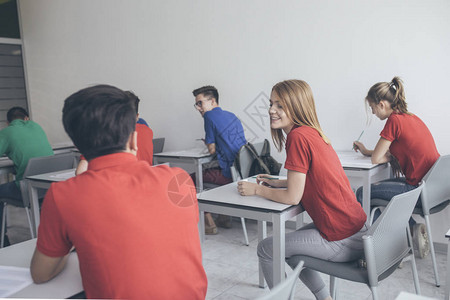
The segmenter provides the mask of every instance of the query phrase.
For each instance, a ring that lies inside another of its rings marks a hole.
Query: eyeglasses
[[[203,104],[203,102],[208,101],[213,99],[211,98],[206,99],[208,100],[204,100],[202,101],[200,100],[194,103],[194,108],[198,109],[197,108],[197,107],[200,108],[201,108]]]

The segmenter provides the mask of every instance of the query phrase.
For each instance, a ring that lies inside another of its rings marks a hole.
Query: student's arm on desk
[[[295,205],[299,204],[301,199],[303,195],[306,178],[306,174],[295,171],[288,170],[287,178],[287,189],[277,189],[254,183],[243,181],[238,182],[238,190],[240,194],[245,196],[254,195],[258,195],[270,200],[281,203],[289,205]],[[280,184],[283,184],[283,181],[280,181]],[[260,180],[262,182],[266,180]]]
[[[388,140],[381,137],[377,143],[371,157],[371,160],[373,164],[377,164],[389,162],[391,159],[391,155],[389,151],[389,148],[392,142]]]
[[[60,257],[50,257],[42,253],[36,248],[32,258],[31,263],[30,270],[33,281],[38,284],[46,282],[53,278],[60,273],[63,269],[66,263],[70,253],[64,256]]]
[[[354,147],[355,151],[360,151],[363,155],[371,157],[371,161],[373,164],[377,164],[389,162],[391,160],[391,156],[389,150],[389,146],[390,148],[391,141],[385,139],[381,137],[377,143],[377,144],[374,150],[370,150],[366,148],[363,144],[357,141],[354,142]]]

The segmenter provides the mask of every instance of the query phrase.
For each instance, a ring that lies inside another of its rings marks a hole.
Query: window
[[[6,113],[11,107],[20,106],[28,110],[26,89],[24,68],[22,52],[22,41],[20,37],[20,31],[17,4],[16,0],[4,0],[0,2],[0,129],[6,127]]]

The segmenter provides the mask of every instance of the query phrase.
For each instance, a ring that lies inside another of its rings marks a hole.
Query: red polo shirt
[[[205,299],[207,284],[206,275],[202,265],[201,250],[197,225],[199,217],[195,188],[188,174],[181,169],[164,166],[152,167],[128,153],[117,153],[96,158],[90,161],[88,171],[66,181],[52,184],[44,200],[37,244],[38,250],[49,257],[60,257],[66,255],[74,245],[79,258],[83,286],[88,298],[157,299]]]
[[[152,159],[153,161],[153,131],[147,126],[146,125],[137,123],[136,125],[137,139],[137,144],[138,148],[137,155],[138,160],[144,160],[148,162],[151,166],[153,164]]]
[[[389,151],[398,161],[408,184],[417,185],[440,156],[438,152],[433,138],[429,130],[422,120],[415,115],[411,114],[396,113],[392,113],[389,117],[380,135],[387,140],[391,141]]]
[[[358,203],[338,157],[331,145],[325,143],[317,130],[307,126],[294,127],[287,136],[286,145],[287,158],[285,164],[286,169],[300,172],[306,174],[306,179],[304,191],[301,203],[310,216],[323,237],[329,241],[336,241],[349,237],[359,231],[366,221],[366,216],[360,204]]]

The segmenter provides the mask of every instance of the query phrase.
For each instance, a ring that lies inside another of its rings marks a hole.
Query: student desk
[[[16,298],[67,298],[77,294],[83,291],[78,259],[76,252],[71,252],[65,268],[54,279],[42,284],[32,284],[10,296]],[[32,239],[24,242],[0,249],[0,265],[5,266],[25,267],[29,268],[31,260],[36,244],[36,239]]]
[[[8,157],[4,156],[2,157],[0,157],[0,175],[4,175],[6,174],[13,173],[14,171],[14,167],[13,163]]]
[[[300,214],[304,209],[299,205],[287,205],[268,200],[258,196],[241,196],[237,190],[237,181],[229,184],[197,194],[200,216],[199,227],[199,231],[201,242],[204,242],[204,211],[209,212],[253,219],[258,221],[258,240],[261,241],[266,237],[266,222],[272,222],[273,226],[273,238],[274,262],[273,267],[274,285],[285,279],[285,221]],[[261,269],[259,269],[259,286],[264,288],[264,278]]]
[[[171,166],[175,166],[178,164],[189,164],[195,166],[196,186],[198,192],[203,191],[203,179],[202,166],[206,163],[211,162],[214,156],[209,153],[206,147],[201,148],[196,148],[185,150],[167,152],[163,152],[154,154],[154,160],[155,164],[160,164],[168,162]]]
[[[0,175],[10,174],[15,172],[14,165],[12,161],[7,157],[6,156],[2,156],[1,158],[0,156]],[[52,146],[55,155],[60,154],[76,151],[76,147],[69,143],[59,143],[61,144],[56,144]]]
[[[337,153],[345,172],[349,180],[353,186],[363,186],[363,191],[362,206],[367,216],[367,221],[369,220],[370,214],[371,184],[381,180],[390,178],[390,168],[387,163],[381,164],[371,164],[371,158],[361,155],[363,154],[352,151],[337,151]]]
[[[48,173],[30,176],[29,175],[26,179],[28,183],[28,190],[30,202],[30,206],[32,218],[32,222],[34,225],[33,231],[34,229],[35,236],[37,236],[37,229],[39,225],[40,221],[40,214],[38,194],[38,189],[46,189],[50,188],[51,183],[55,182],[62,181],[75,176],[75,169],[71,169],[67,170],[64,170]]]

